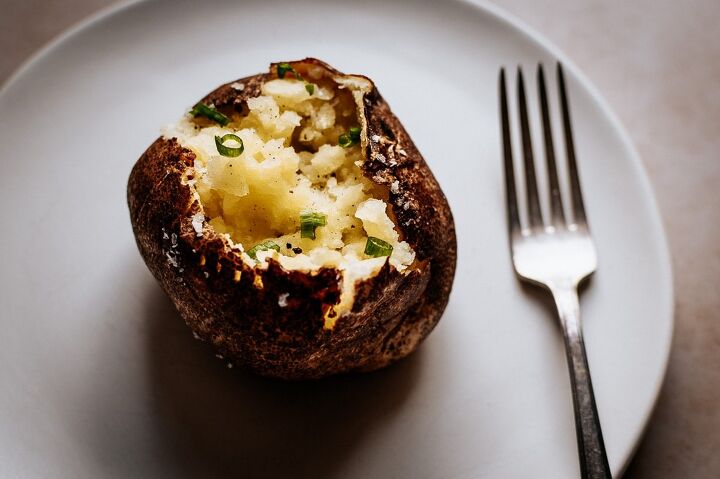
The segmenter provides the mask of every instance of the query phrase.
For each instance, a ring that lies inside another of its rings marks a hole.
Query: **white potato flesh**
[[[234,245],[245,251],[262,242],[271,241],[279,246],[279,250],[257,251],[257,261],[246,255],[242,256],[252,267],[267,267],[267,258],[274,258],[287,270],[313,271],[323,267],[335,267],[343,272],[341,299],[335,310],[340,315],[352,307],[356,282],[376,275],[387,260],[398,271],[405,271],[415,260],[415,252],[403,241],[387,212],[388,204],[377,196],[377,187],[364,177],[359,167],[364,161],[359,144],[345,148],[338,145],[338,137],[351,125],[357,125],[356,113],[338,101],[338,92],[317,86],[306,88],[307,82],[293,78],[268,81],[263,85],[260,96],[248,100],[249,114],[222,127],[215,125],[198,128],[188,115],[164,130],[164,137],[176,137],[181,145],[193,151],[196,156],[192,182],[211,225],[217,232],[227,234]],[[229,133],[240,136],[244,149],[238,157],[225,157],[218,152],[215,139]],[[300,232],[300,216],[308,211],[324,215],[326,224],[315,229],[315,239],[302,238]],[[392,256],[375,258],[365,255],[364,249],[368,236],[377,237],[393,246]]]

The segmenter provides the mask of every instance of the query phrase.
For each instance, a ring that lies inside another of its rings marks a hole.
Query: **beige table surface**
[[[676,329],[667,379],[649,427],[625,478],[720,479],[720,267],[720,0],[590,0],[497,0],[498,4],[556,43],[582,69],[621,118],[640,153],[655,190],[670,243],[676,284]],[[108,0],[0,0],[0,82],[4,81],[29,55],[70,25],[114,1]]]

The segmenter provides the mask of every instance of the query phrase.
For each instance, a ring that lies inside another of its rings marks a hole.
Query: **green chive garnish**
[[[305,88],[309,95],[313,95],[315,89],[315,85],[310,83],[306,83],[305,86]]]
[[[350,147],[360,142],[360,133],[361,131],[359,127],[351,127],[346,134],[339,135],[338,142],[339,146],[346,148]]]
[[[236,157],[240,155],[244,150],[244,145],[242,139],[238,136],[234,134],[227,134],[221,137],[219,136],[214,136],[217,150],[222,156],[231,157]],[[239,144],[239,146],[235,147],[228,146],[224,144],[227,140],[232,140]]]
[[[273,250],[280,251],[280,247],[272,241],[265,241],[254,246],[247,251],[248,255],[255,260],[257,260],[257,252],[262,251],[266,251],[271,249]]]
[[[308,212],[306,213],[301,213],[300,218],[300,224],[301,238],[316,239],[315,231],[317,227],[326,225],[327,223],[326,217],[324,214],[312,212]]]
[[[346,148],[352,146],[352,141],[349,136],[350,135],[344,134],[343,134],[339,136],[338,141],[339,146]]]
[[[361,131],[359,127],[351,127],[349,130],[349,135],[351,139],[357,142],[359,142],[360,138],[360,131]]]
[[[286,73],[289,72],[294,72],[294,70],[292,66],[288,63],[281,63],[277,65],[277,73],[278,77],[282,79],[284,78]]]
[[[390,256],[393,250],[393,246],[390,244],[380,239],[375,237],[369,236],[365,246],[364,253],[369,256],[374,257]]]
[[[214,121],[223,126],[227,125],[229,121],[228,117],[211,107],[202,103],[198,103],[190,110],[190,114],[194,116],[192,117],[202,116]]]

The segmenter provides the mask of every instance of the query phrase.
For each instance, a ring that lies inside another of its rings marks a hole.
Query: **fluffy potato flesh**
[[[193,151],[196,156],[194,168],[187,172],[187,182],[199,197],[209,224],[242,254],[243,261],[256,268],[266,268],[268,258],[272,258],[286,269],[312,272],[324,267],[333,267],[342,272],[342,291],[339,305],[335,306],[335,319],[352,307],[356,282],[376,275],[387,261],[400,272],[408,270],[415,258],[415,253],[402,237],[388,212],[387,193],[363,176],[360,167],[364,161],[361,144],[366,138],[349,145],[340,138],[355,127],[359,127],[356,100],[358,90],[364,87],[362,81],[354,82],[314,84],[302,79],[278,79],[264,82],[260,95],[247,101],[247,114],[231,118],[226,126],[194,119],[188,115],[164,130],[164,137],[176,137],[181,145]],[[214,139],[230,133],[242,138],[244,151],[237,157],[222,156]],[[316,227],[314,239],[301,236],[301,214],[316,213],[325,217],[325,225]],[[371,257],[364,253],[369,236],[379,238],[393,247],[390,256]],[[254,246],[268,241],[280,248],[256,251],[253,258],[247,254]],[[334,319],[328,318],[325,326],[332,327]]]

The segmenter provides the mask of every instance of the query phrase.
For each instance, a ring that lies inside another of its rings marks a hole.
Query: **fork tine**
[[[570,186],[573,211],[574,223],[583,226],[587,226],[586,218],[581,189],[576,161],[574,145],[569,108],[562,64],[558,62],[557,67],[557,79],[559,89],[564,131],[568,169],[570,180]]]
[[[537,76],[544,140],[548,179],[550,188],[550,196],[551,218],[552,224],[556,227],[561,227],[565,225],[565,221],[556,165],[554,147],[551,128],[544,72],[542,64],[538,64]]]
[[[507,98],[505,75],[505,69],[501,67],[499,81],[500,95],[501,117],[503,149],[504,160],[506,201],[507,205],[508,225],[511,236],[520,233],[520,225],[516,195],[516,191],[510,131]]]
[[[529,124],[525,91],[522,69],[518,67],[517,85],[518,93],[518,104],[521,127],[521,131],[525,172],[526,191],[528,206],[528,218],[530,227],[535,229],[543,227],[543,221],[539,202],[538,193]]]

